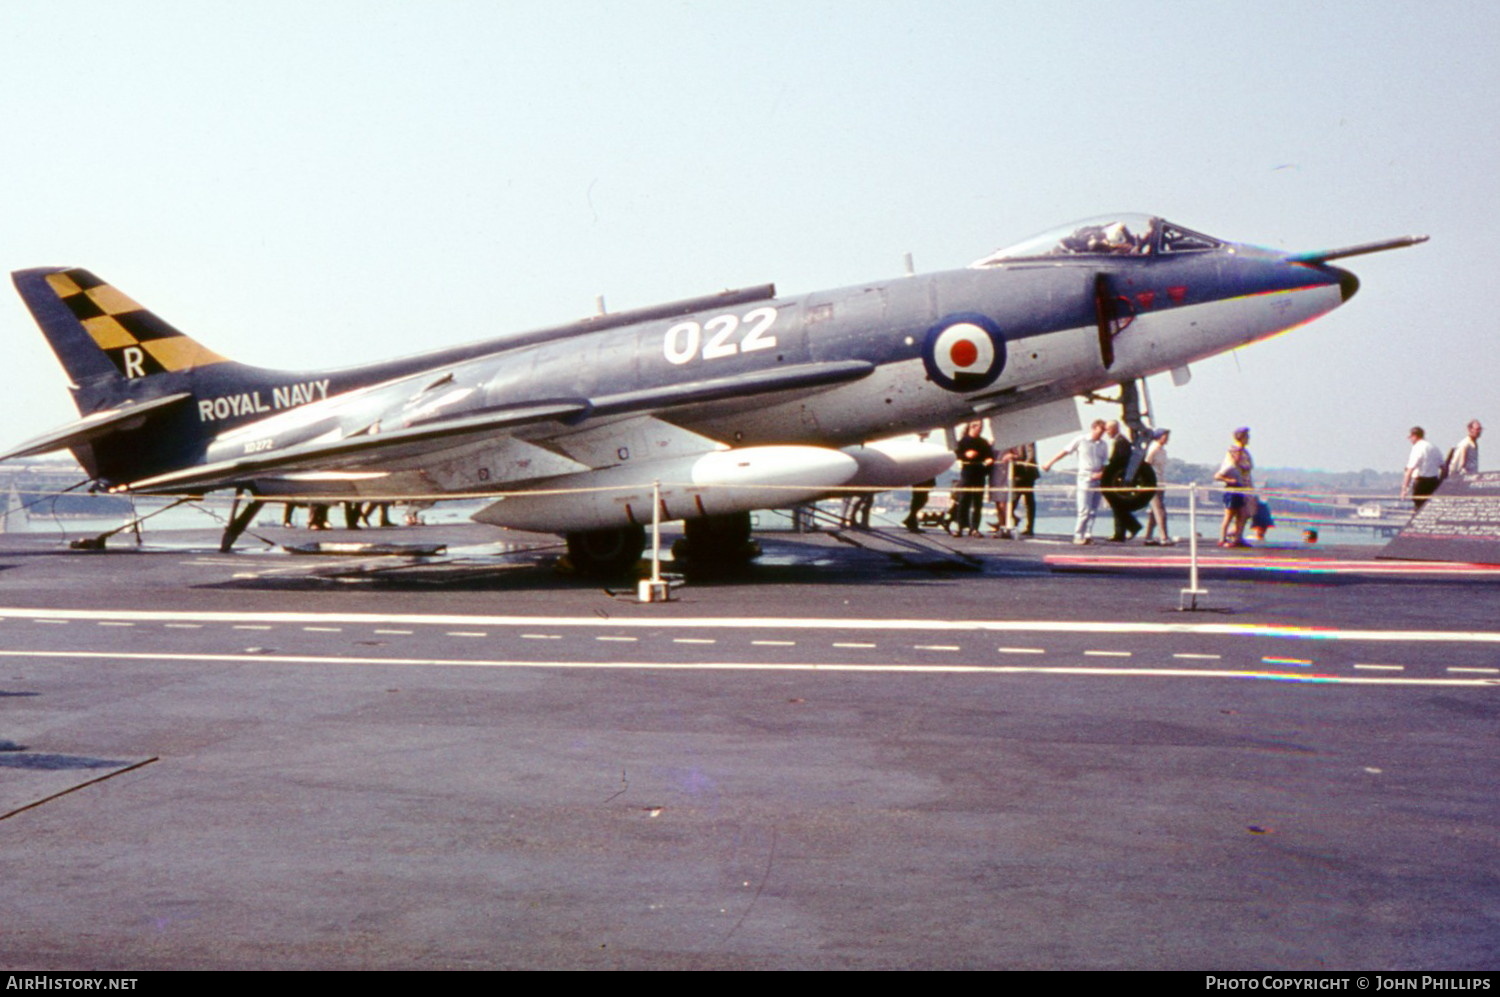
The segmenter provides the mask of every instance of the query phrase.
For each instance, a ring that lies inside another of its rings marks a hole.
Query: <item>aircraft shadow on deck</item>
[[[83,769],[116,769],[131,764],[126,761],[91,758],[87,757],[55,754],[10,753],[0,753],[0,768],[52,771]]]
[[[105,769],[120,768],[131,762],[49,753],[29,753],[27,746],[0,738],[0,768],[51,771],[82,769]],[[0,693],[0,695],[35,695],[31,693]]]
[[[412,562],[307,564],[305,570],[294,570],[291,561],[279,562],[277,570],[198,586],[211,589],[291,591],[375,588],[388,591],[443,591],[574,590],[597,588],[634,597],[635,580],[629,576],[599,579],[559,571],[556,547],[480,558],[461,557],[429,559]],[[904,564],[874,553],[824,549],[772,541],[761,558],[747,564],[699,566],[664,560],[663,572],[697,588],[724,585],[847,585],[870,586],[951,584],[965,576],[946,564]]]

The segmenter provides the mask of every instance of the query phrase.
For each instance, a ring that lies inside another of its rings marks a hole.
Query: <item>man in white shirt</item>
[[[1079,436],[1043,466],[1042,470],[1047,471],[1065,456],[1076,453],[1079,461],[1076,479],[1077,522],[1075,527],[1074,544],[1092,544],[1092,528],[1101,500],[1100,484],[1108,457],[1108,447],[1103,438],[1106,424],[1104,420],[1093,420],[1088,433]]]
[[[1441,482],[1443,463],[1443,456],[1436,446],[1426,439],[1423,427],[1413,426],[1408,435],[1412,444],[1403,479],[1402,496],[1411,495],[1415,510],[1420,510]]]

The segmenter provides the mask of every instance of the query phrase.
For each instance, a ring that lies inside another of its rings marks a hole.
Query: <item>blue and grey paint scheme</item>
[[[632,525],[650,514],[650,483],[663,481],[671,514],[688,518],[787,504],[860,482],[879,452],[880,484],[894,487],[927,479],[946,461],[939,447],[919,451],[878,441],[984,414],[1003,436],[1006,416],[1187,364],[1303,324],[1341,305],[1357,291],[1358,280],[1330,260],[1422,241],[1417,236],[1322,252],[1290,254],[1217,240],[1151,215],[1117,215],[1062,227],[958,269],[788,297],[767,284],[456,346],[395,360],[331,371],[279,371],[238,364],[204,347],[85,270],[52,267],[17,271],[13,281],[71,379],[81,419],[12,450],[11,456],[69,448],[101,487],[174,495],[237,487],[261,496],[435,498],[477,494],[503,495],[479,517],[493,523],[574,534]],[[562,487],[619,490],[529,501],[526,492]]]

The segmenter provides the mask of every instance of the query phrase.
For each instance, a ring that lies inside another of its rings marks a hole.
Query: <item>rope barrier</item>
[[[267,504],[328,505],[386,503],[434,504],[441,502],[612,494],[652,491],[652,593],[660,593],[664,583],[660,573],[660,509],[664,490],[682,489],[692,493],[708,493],[721,488],[750,488],[762,494],[819,492],[825,499],[909,490],[911,486],[824,486],[760,483],[731,484],[678,481],[658,481],[584,487],[467,491],[415,498],[404,493],[320,494],[253,496]],[[1202,496],[1239,493],[1283,502],[1345,510],[1374,502],[1394,503],[1406,501],[1389,493],[1354,493],[1268,488],[1236,489],[1217,483],[1211,485],[1163,483],[1148,487],[1125,485],[1090,485],[1089,490],[1107,496],[1112,494],[1186,496],[1189,525],[1189,587],[1181,590],[1181,609],[1196,609],[1199,598],[1207,594],[1199,582],[1198,521]],[[1026,485],[999,485],[928,487],[929,494],[989,495],[993,503],[1026,493],[1036,496],[1076,497],[1078,484],[1037,484]],[[183,497],[143,516],[130,515],[125,525],[110,533],[134,526],[184,502],[222,524],[225,518],[209,506],[232,501],[229,494]],[[61,490],[11,489],[14,496],[33,496],[17,508],[0,512],[0,523],[15,513],[27,512],[48,499],[75,491],[89,482],[82,481]],[[173,496],[128,492],[107,493],[132,500],[161,497],[165,502]],[[1356,516],[1348,516],[1350,524],[1360,523]],[[263,543],[272,544],[272,540],[257,536]]]

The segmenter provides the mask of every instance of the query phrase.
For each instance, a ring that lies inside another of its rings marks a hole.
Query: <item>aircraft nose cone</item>
[[[1341,268],[1332,268],[1338,273],[1343,302],[1349,301],[1359,289],[1360,283],[1356,275]]]

